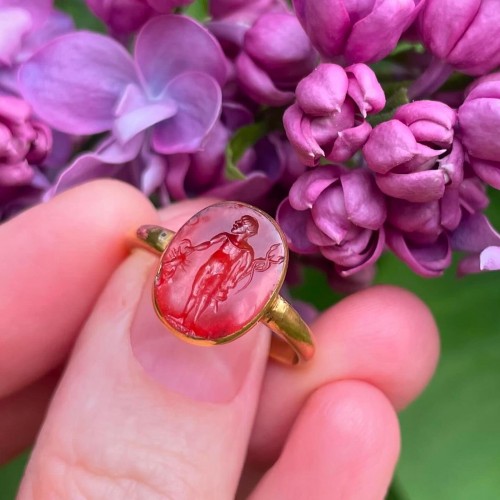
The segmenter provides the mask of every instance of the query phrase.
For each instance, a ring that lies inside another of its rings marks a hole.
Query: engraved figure
[[[162,266],[161,282],[170,281],[178,268],[182,266],[188,256],[195,251],[203,251],[213,246],[219,246],[200,267],[194,278],[190,294],[180,317],[185,327],[189,327],[196,324],[202,313],[210,306],[217,313],[218,304],[227,300],[229,292],[237,286],[243,279],[248,278],[247,282],[241,289],[246,288],[252,280],[255,271],[262,272],[268,269],[271,265],[283,262],[284,256],[274,255],[280,244],[271,245],[264,258],[255,258],[253,248],[247,240],[258,233],[259,227],[258,221],[250,215],[245,215],[234,222],[230,233],[226,232],[219,233],[208,240],[193,246],[189,239],[183,240],[180,244],[177,254]]]

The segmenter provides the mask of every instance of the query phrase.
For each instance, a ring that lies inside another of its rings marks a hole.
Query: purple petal
[[[439,169],[444,170],[449,178],[449,185],[457,188],[462,183],[464,176],[464,152],[461,143],[457,140],[455,140],[450,153],[439,161]]]
[[[500,189],[500,162],[494,161],[481,160],[476,158],[471,158],[470,156],[469,160],[472,167],[477,176],[483,181],[496,189]]]
[[[53,8],[53,0],[0,0],[0,10],[11,8],[19,8],[24,10],[28,13],[32,20],[32,29],[37,28],[44,24]]]
[[[342,54],[345,45],[345,41],[349,34],[351,27],[349,16],[342,0],[293,0],[294,9],[297,16],[313,44],[322,55],[329,58]],[[332,13],[330,16],[325,13]]]
[[[386,101],[384,92],[374,72],[366,64],[354,64],[345,69],[346,72],[349,76],[349,83],[348,94],[356,103],[361,113],[365,118],[367,114],[372,114],[377,113],[385,107]]]
[[[144,82],[151,95],[155,97],[161,94],[168,83],[174,78],[185,72],[200,72],[212,76],[221,86],[225,83],[226,75],[226,66],[224,54],[215,38],[203,27],[191,18],[173,15],[157,16],[147,22],[138,34],[135,47],[135,59]]]
[[[293,101],[294,96],[293,92],[280,90],[276,86],[268,74],[258,67],[246,53],[242,52],[236,59],[236,67],[238,80],[240,85],[249,96],[258,103],[270,106],[282,106],[288,104]]]
[[[396,45],[414,9],[414,0],[400,0],[396,2],[392,0],[378,0],[375,4],[371,13],[354,24],[344,51],[344,55],[349,62],[358,63],[377,61],[389,54]],[[384,32],[384,36],[379,35]]]
[[[205,193],[206,196],[230,200],[235,199],[247,203],[256,204],[264,196],[269,192],[272,186],[268,176],[263,172],[251,172],[245,179],[233,181],[229,181],[210,190]]]
[[[410,233],[418,233],[437,236],[442,232],[440,221],[440,209],[438,201],[423,203],[412,203],[404,200],[390,199],[388,219],[391,225],[403,232]]]
[[[438,101],[420,100],[400,106],[395,113],[393,118],[398,120],[409,126],[414,123],[422,120],[426,122],[431,121],[447,129],[451,129],[455,126],[457,119],[456,111],[454,110],[444,103]]]
[[[164,95],[177,103],[178,111],[175,116],[156,125],[154,129],[153,140],[153,146],[156,151],[164,154],[187,153],[196,151],[201,148],[206,137],[215,124],[220,114],[222,97],[219,85],[212,77],[203,73],[187,72],[178,76],[170,82],[166,89]]]
[[[300,176],[290,189],[289,198],[290,205],[295,209],[300,211],[310,209],[316,201],[321,192],[334,183],[338,181],[341,171],[338,167],[331,165],[326,165],[315,168],[306,172]]]
[[[397,120],[390,120],[380,124],[373,129],[368,140],[363,148],[363,154],[370,169],[378,173],[385,174],[397,166],[406,162],[412,159],[417,149],[417,144],[413,135],[407,126]]]
[[[456,0],[438,0],[436,1],[428,1],[424,6],[420,16],[421,24],[421,31],[425,45],[432,53],[442,59],[446,60],[449,53],[457,43],[472,21],[477,13],[481,0],[461,0],[459,14],[456,8]]]
[[[346,211],[343,191],[341,186],[337,184],[333,184],[322,191],[313,206],[311,213],[314,221],[318,228],[322,231],[337,244],[341,244],[351,228],[351,224],[348,218]]]
[[[320,65],[309,75],[300,81],[296,89],[296,95],[298,104],[305,113],[315,116],[324,116],[340,110],[345,100],[348,86],[348,79],[345,71],[340,65],[324,63]]]
[[[32,26],[32,21],[31,17],[27,11],[21,8],[8,8],[2,9],[0,6],[0,64],[7,66],[11,65],[21,46],[23,38],[29,31]]]
[[[481,252],[480,257],[480,270],[500,270],[500,246],[491,246],[486,248]]]
[[[190,159],[188,154],[179,154],[177,155],[170,155],[166,157],[167,161],[167,167],[165,179],[165,184],[168,192],[171,197],[178,200],[186,199],[188,196],[185,189],[185,179],[190,166]]]
[[[465,213],[463,216],[459,226],[452,234],[452,247],[456,250],[478,253],[482,251],[487,247],[492,246],[500,246],[500,235],[493,227],[485,215],[480,213],[470,214]]]
[[[149,103],[143,102],[142,95],[137,87],[130,85],[125,91],[121,101],[117,106],[116,112],[117,118],[114,123],[113,128],[113,135],[123,144],[124,144],[141,132],[154,125],[175,115],[178,109],[177,103],[171,99],[165,98],[156,102]]]
[[[310,120],[305,115],[296,102],[284,111],[283,122],[286,134],[290,142],[294,148],[302,163],[309,166],[314,166],[319,158],[324,157],[324,152],[314,137],[312,133]]]
[[[113,124],[115,108],[126,87],[132,83],[137,83],[133,61],[122,46],[108,37],[88,32],[81,32],[62,36],[47,44],[22,66],[19,73],[19,79],[21,91],[26,100],[32,105],[37,115],[54,128],[73,134],[92,134],[110,130]]]
[[[298,253],[309,254],[317,252],[318,247],[309,242],[306,233],[306,229],[307,223],[310,218],[310,211],[298,211],[293,209],[286,198],[278,207],[276,218],[286,236],[287,241],[290,249]]]
[[[470,155],[477,158],[486,160],[497,161],[500,156],[500,142],[498,139],[498,130],[500,130],[500,99],[482,98],[470,100],[468,100],[459,108],[458,113],[462,142],[465,148]]]
[[[344,192],[344,198],[346,210],[349,220],[356,225],[365,228],[373,230],[378,230],[384,222],[387,216],[387,209],[384,195],[380,192],[375,183],[372,175],[369,171],[362,169],[356,169],[346,174],[342,175],[340,179]]]
[[[441,226],[451,231],[455,230],[459,224],[462,216],[462,210],[460,204],[460,194],[458,188],[447,187],[440,203],[441,215],[441,221],[440,219]]]
[[[393,252],[402,260],[416,273],[425,277],[436,277],[442,275],[444,270],[451,265],[451,250],[448,237],[444,232],[433,244],[418,245],[405,238],[399,231],[388,227],[386,230],[386,242]]]
[[[459,186],[460,202],[463,207],[470,213],[484,210],[489,204],[489,199],[486,193],[485,185],[476,177],[472,177],[464,180]]]
[[[412,202],[418,202],[423,203],[441,199],[444,193],[446,182],[446,178],[444,174],[441,170],[429,170],[407,174],[397,174],[391,173],[376,176],[376,182],[381,191],[386,194],[393,197],[403,199]]]
[[[372,129],[371,125],[368,122],[364,121],[359,125],[354,127],[339,131],[331,151],[327,157],[330,161],[337,162],[341,162],[346,161],[352,157],[357,151],[361,149],[368,139]]]
[[[353,266],[348,269],[342,268],[342,266],[338,266],[338,271],[342,277],[349,277],[364,270],[371,268],[376,261],[378,260],[385,248],[385,232],[382,227],[379,231],[372,233],[372,239],[370,243],[366,248],[364,252],[360,254],[361,259],[357,265]]]
[[[4,164],[0,162],[0,186],[22,186],[30,183],[34,176],[34,171],[27,161],[22,161],[15,164]]]
[[[457,269],[457,276],[462,277],[470,274],[481,273],[480,264],[480,258],[479,254],[472,254],[474,255],[469,255],[460,260]]]

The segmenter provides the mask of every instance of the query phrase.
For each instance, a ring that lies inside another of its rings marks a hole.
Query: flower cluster
[[[288,239],[296,264],[303,262],[325,269],[333,285],[348,289],[366,285],[374,276],[375,264],[384,251],[390,250],[421,276],[440,276],[451,264],[453,251],[465,253],[459,265],[460,274],[500,268],[500,237],[483,214],[489,202],[487,188],[500,189],[500,71],[500,29],[495,1],[469,0],[458,13],[451,0],[401,0],[397,2],[345,0],[277,0],[210,0],[202,23],[184,14],[193,0],[87,0],[88,8],[107,25],[108,34],[76,30],[70,17],[54,8],[52,0],[0,0],[0,216],[4,218],[86,180],[113,176],[135,185],[160,203],[204,195],[250,202],[276,216]]]

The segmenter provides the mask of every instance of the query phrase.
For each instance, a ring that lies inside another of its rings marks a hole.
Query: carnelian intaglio
[[[154,297],[158,313],[172,329],[191,338],[218,341],[236,334],[259,317],[282,283],[288,259],[287,250],[282,233],[271,218],[253,207],[238,202],[223,202],[209,207],[195,215],[179,230],[163,255],[154,285]]]

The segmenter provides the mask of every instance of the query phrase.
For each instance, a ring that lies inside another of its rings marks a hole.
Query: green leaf
[[[425,48],[421,43],[409,42],[404,41],[399,43],[396,47],[390,54],[388,57],[393,57],[409,52],[416,52],[421,54],[425,52]]]
[[[92,14],[83,0],[56,0],[55,4],[57,8],[71,15],[74,20],[75,24],[78,29],[85,29],[98,32],[106,32],[106,27],[99,19]]]
[[[189,16],[200,21],[204,21],[209,17],[208,4],[208,0],[197,0],[190,5],[183,11],[185,15]]]
[[[226,157],[225,176],[230,180],[240,180],[245,178],[245,175],[241,172],[237,166],[238,161],[242,158],[243,154],[259,140],[266,135],[269,130],[267,122],[256,122],[238,129],[230,140],[226,148]]]

